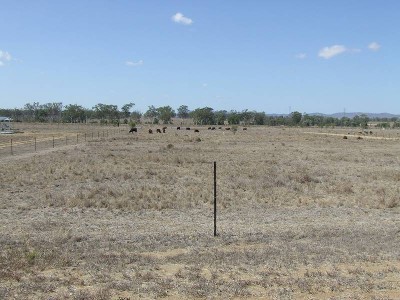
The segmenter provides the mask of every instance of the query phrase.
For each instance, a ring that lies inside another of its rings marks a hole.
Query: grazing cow
[[[161,129],[156,129],[157,133],[161,133]]]
[[[137,132],[137,128],[136,127],[132,127],[129,132],[130,133]]]
[[[362,140],[363,138],[359,136],[358,138],[357,136],[357,140]]]
[[[243,129],[244,131],[248,129],[246,128],[245,126]]]
[[[152,134],[153,133],[152,129],[150,129],[148,130],[149,134]]]
[[[194,132],[199,132],[199,130],[197,129],[195,129]]]
[[[178,125],[177,130],[180,130],[182,128],[179,126]]]
[[[208,130],[211,130],[211,127],[208,127]]]
[[[347,136],[343,136],[343,139],[348,139]]]
[[[371,135],[373,135],[373,132],[371,131],[368,133]]]
[[[226,128],[224,129],[226,130],[230,130],[232,128],[228,127]]]
[[[186,127],[186,130],[190,130],[190,127]]]
[[[166,132],[167,127],[163,127],[162,130],[163,133],[167,133]]]
[[[211,130],[216,130],[216,128],[215,127],[211,127]]]
[[[218,129],[222,129],[222,127],[218,127]]]

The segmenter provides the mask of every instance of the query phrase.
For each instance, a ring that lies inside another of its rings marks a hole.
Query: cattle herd
[[[156,129],[156,133],[166,133],[166,131],[168,127],[163,127],[162,129],[158,128]],[[138,132],[138,128],[136,127],[132,127],[131,129],[130,127],[129,133],[133,133]],[[187,131],[193,130],[189,127],[185,127],[183,128],[179,126],[175,129],[180,130],[189,130]],[[226,130],[228,131],[232,129],[229,127],[218,127],[219,130]],[[216,130],[216,127],[209,127],[206,129],[211,130]],[[153,129],[148,129],[148,133],[151,134],[153,134]],[[194,132],[198,133],[201,131],[198,129],[193,129]],[[243,130],[245,131],[248,129],[245,127],[243,127]]]

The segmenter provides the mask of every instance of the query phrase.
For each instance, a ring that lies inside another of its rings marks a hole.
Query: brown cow
[[[244,131],[248,129],[246,128],[245,126],[243,129]]]

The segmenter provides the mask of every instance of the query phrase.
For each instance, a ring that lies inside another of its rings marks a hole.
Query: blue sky
[[[98,103],[122,105],[131,102],[136,104],[135,109],[145,112],[149,105],[159,106],[170,105],[175,109],[181,105],[188,105],[190,109],[207,106],[217,109],[254,110],[270,113],[286,113],[290,111],[331,113],[345,111],[400,113],[400,33],[400,1],[341,0],[333,1],[307,0],[245,1],[133,0],[82,0],[78,1],[36,0],[0,0],[0,107],[22,107],[27,102],[78,104],[90,108]]]

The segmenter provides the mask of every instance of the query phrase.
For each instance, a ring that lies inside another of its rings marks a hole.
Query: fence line
[[[6,154],[11,155],[16,155],[20,153],[28,153],[51,148],[55,148],[63,145],[62,141],[65,140],[65,145],[69,145],[76,144],[74,145],[82,144],[88,141],[103,138],[107,138],[111,136],[114,136],[123,132],[120,128],[109,131],[109,130],[97,131],[97,139],[95,135],[96,130],[91,130],[91,135],[87,135],[87,132],[81,133],[76,133],[76,139],[75,141],[72,137],[75,136],[75,133],[70,133],[53,135],[50,137],[36,137],[36,136],[21,140],[11,138],[7,142],[3,139],[2,143],[0,140],[0,153],[3,158]]]

